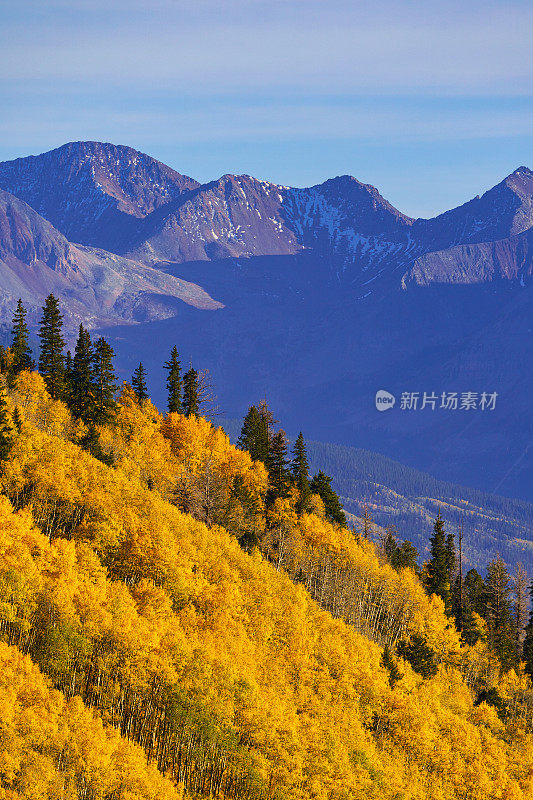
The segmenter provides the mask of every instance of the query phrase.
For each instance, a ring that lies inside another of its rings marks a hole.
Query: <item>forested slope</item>
[[[428,597],[413,570],[394,570],[371,544],[327,519],[321,499],[314,494],[302,513],[290,492],[265,505],[268,480],[264,466],[230,444],[225,434],[200,417],[160,412],[125,386],[113,422],[96,428],[98,440],[87,453],[87,428],[59,401],[50,398],[40,375],[22,371],[11,381],[4,431],[13,439],[8,456],[2,461],[0,511],[0,603],[2,712],[0,726],[0,798],[167,798],[187,794],[233,798],[441,799],[464,798],[519,800],[533,791],[532,685],[521,669],[503,674],[482,638],[472,648],[464,644],[437,596]],[[492,689],[505,704],[505,711],[483,701]],[[411,655],[416,645],[424,655],[424,664]]]

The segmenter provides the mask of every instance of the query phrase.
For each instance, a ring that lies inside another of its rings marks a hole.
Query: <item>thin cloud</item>
[[[530,34],[533,24],[533,8],[523,7],[512,13],[512,7],[488,3],[481,15],[477,3],[450,12],[447,3],[424,13],[407,3],[401,17],[396,3],[348,6],[344,3],[275,4],[267,10],[260,1],[246,8],[240,3],[231,3],[224,14],[215,12],[212,2],[193,7],[188,3],[160,3],[143,14],[138,8],[117,18],[115,6],[105,22],[99,12],[65,14],[65,19],[49,17],[47,23],[16,20],[4,27],[5,42],[0,52],[0,67],[3,81],[76,83],[90,85],[100,82],[115,90],[133,83],[140,87],[176,88],[198,94],[255,89],[259,91],[304,90],[381,93],[400,91],[404,94],[426,92],[486,94],[519,94],[529,92],[533,81]]]

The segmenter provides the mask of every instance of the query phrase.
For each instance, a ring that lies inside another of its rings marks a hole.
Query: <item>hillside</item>
[[[378,529],[374,538],[377,543],[383,530],[392,525],[401,536],[414,544],[423,559],[427,558],[429,544],[427,532],[439,510],[446,516],[448,529],[458,538],[462,525],[464,537],[463,550],[465,566],[474,567],[482,573],[488,561],[500,554],[512,568],[521,563],[530,572],[533,568],[533,508],[530,503],[494,495],[443,481],[381,455],[363,449],[321,442],[307,441],[307,449],[310,471],[315,474],[320,468],[333,478],[333,487],[340,496],[345,510],[357,519],[356,525],[360,528],[360,520],[367,505]],[[233,443],[237,441],[243,420],[219,420]]]
[[[52,401],[39,374],[21,372],[9,392],[13,448],[2,464],[0,602],[3,678],[9,685],[0,727],[2,789],[6,798],[52,796],[59,784],[74,797],[173,797],[172,780],[178,793],[229,798],[475,798],[526,798],[532,790],[531,683],[512,671],[500,675],[484,641],[470,647],[462,642],[437,596],[428,597],[412,570],[392,570],[369,542],[357,541],[347,529],[327,521],[318,498],[309,512],[297,515],[290,499],[276,501],[265,514],[266,470],[204,419],[173,414],[162,417],[148,400],[140,404],[125,386],[114,423],[99,428],[100,445],[110,467],[80,448],[84,428],[60,401]],[[398,655],[398,677],[383,663],[383,649],[415,634],[421,636],[436,666],[425,677]],[[495,686],[510,710],[501,721],[494,708],[478,698],[481,688]],[[46,709],[51,735],[31,722]],[[139,745],[152,764],[146,767]]]

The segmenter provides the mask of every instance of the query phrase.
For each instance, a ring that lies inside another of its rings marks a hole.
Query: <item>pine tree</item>
[[[131,384],[133,390],[139,403],[141,403],[148,399],[148,395],[146,381],[146,372],[141,361],[133,374]]]
[[[309,466],[307,456],[305,443],[302,432],[300,432],[295,442],[292,453],[291,473],[297,489],[299,497],[296,510],[300,513],[306,509],[311,493],[309,481]]]
[[[93,423],[89,423],[86,434],[83,437],[80,442],[81,447],[91,454],[92,456],[108,466],[113,466],[113,457],[104,452],[101,445],[99,434]]]
[[[78,337],[69,378],[70,387],[68,402],[70,409],[75,416],[87,424],[93,421],[94,417],[95,394],[94,375],[94,352],[89,332],[80,324]]]
[[[18,404],[14,409],[13,414],[13,423],[17,432],[20,433],[22,429],[22,419],[20,411]]]
[[[65,367],[63,351],[65,342],[62,336],[62,326],[63,322],[57,298],[51,293],[46,299],[43,308],[43,314],[40,324],[39,336],[40,342],[39,370],[45,382],[48,391],[53,399],[58,399],[62,397],[65,389]]]
[[[427,570],[426,587],[429,594],[435,594],[443,599],[445,607],[446,613],[451,613],[450,550],[444,527],[444,522],[439,512],[434,524],[434,532],[431,538],[431,558],[427,566]]]
[[[270,442],[269,452],[267,465],[269,474],[269,489],[268,497],[271,502],[279,497],[285,497],[288,493],[290,478],[289,464],[287,454],[287,439],[284,431],[280,430],[273,435]]]
[[[446,539],[446,549],[447,563],[448,577],[451,585],[454,576],[457,565],[457,558],[455,550],[455,539],[454,535],[450,533]]]
[[[13,430],[9,418],[6,394],[4,389],[0,387],[0,472],[3,468],[3,463],[8,459],[13,446]]]
[[[346,517],[338,496],[331,486],[332,478],[321,471],[319,471],[313,478],[310,485],[311,492],[319,495],[323,502],[327,519],[344,526],[346,525]]]
[[[464,581],[464,603],[470,610],[483,618],[487,616],[487,588],[483,579],[476,569],[472,569],[467,572]]]
[[[12,366],[12,370],[15,375],[22,371],[32,369],[33,365],[32,352],[28,342],[29,338],[29,333],[26,321],[26,311],[20,298],[13,318],[12,339],[11,351],[13,359]]]
[[[435,658],[435,653],[428,645],[424,638],[418,634],[412,634],[407,641],[403,640],[398,643],[396,650],[399,656],[405,659],[410,664],[412,668],[424,678],[430,678],[437,674],[438,668]]]
[[[188,417],[195,416],[199,416],[199,398],[198,375],[197,371],[191,366],[189,370],[184,374],[183,381],[183,413]]]
[[[418,557],[418,550],[414,547],[410,541],[406,540],[399,546],[393,532],[394,529],[391,525],[387,530],[383,544],[383,548],[385,556],[390,565],[397,570],[405,568],[413,569],[417,574],[419,570],[417,561]]]
[[[403,677],[398,668],[396,662],[388,645],[385,645],[381,660],[381,664],[389,673],[389,684],[391,688],[394,688],[395,684]]]
[[[116,377],[113,365],[114,350],[104,338],[100,337],[96,342],[94,348],[94,393],[95,391],[93,418],[94,423],[99,425],[108,423],[112,418],[116,410],[115,396],[118,388],[116,384]]]
[[[530,612],[528,624],[525,630],[525,637],[523,642],[522,655],[523,660],[525,663],[525,671],[533,682],[533,608]],[[533,583],[529,590],[531,600],[533,601]]]
[[[488,641],[489,647],[499,660],[503,669],[508,669],[515,665],[516,657],[514,627],[512,617],[512,607],[510,598],[511,590],[511,579],[505,563],[500,555],[487,566],[487,615]]]
[[[165,362],[164,367],[168,371],[168,375],[166,383],[166,387],[168,392],[168,411],[171,413],[183,413],[182,401],[181,397],[182,391],[181,366],[177,349],[175,345],[172,349],[169,361]]]
[[[268,461],[269,445],[272,434],[272,427],[274,423],[273,416],[269,410],[264,400],[258,408],[254,405],[250,407],[244,421],[238,441],[238,445],[240,449],[248,451],[251,457],[254,461],[260,461],[266,465]]]

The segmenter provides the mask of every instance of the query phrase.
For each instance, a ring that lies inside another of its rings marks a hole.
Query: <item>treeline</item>
[[[57,298],[51,293],[45,300],[39,331],[39,348],[38,369],[53,400],[63,400],[76,420],[83,422],[86,428],[78,443],[105,463],[112,463],[110,455],[102,450],[97,427],[113,423],[116,414],[118,385],[113,362],[115,354],[109,343],[101,336],[94,343],[88,331],[80,324],[74,354],[65,350],[63,319]],[[264,401],[257,407],[252,405],[245,418],[238,447],[249,452],[253,460],[263,463],[267,471],[268,483],[265,499],[265,509],[271,508],[277,499],[295,496],[295,506],[298,513],[309,510],[313,494],[322,500],[327,519],[342,525],[347,523],[338,496],[331,487],[332,479],[321,471],[310,478],[305,442],[301,433],[295,443],[291,459],[288,454],[287,438],[283,430],[276,430],[273,415]],[[215,399],[207,371],[199,372],[192,366],[183,372],[177,347],[173,346],[165,365],[168,413],[196,417],[212,410]],[[19,299],[12,323],[12,343],[10,348],[0,350],[0,365],[11,387],[17,374],[35,367],[30,346],[25,307]],[[131,383],[122,386],[131,389],[140,404],[149,399],[146,370],[140,362],[131,378]],[[194,510],[190,500],[182,497],[181,508],[190,512]],[[208,515],[210,523],[225,521]],[[243,540],[243,544],[257,544],[256,540]],[[234,489],[237,496],[241,488],[236,483]],[[4,446],[10,448],[8,435]]]
[[[463,574],[462,557],[462,535],[457,552],[454,534],[446,533],[444,521],[439,513],[434,524],[433,534],[430,540],[430,559],[419,569],[417,551],[409,541],[399,544],[392,529],[388,530],[382,540],[382,548],[385,557],[394,569],[411,568],[418,574],[429,595],[436,595],[443,601],[445,612],[454,622],[465,643],[474,647],[481,639],[485,642],[489,652],[499,664],[502,672],[519,669],[522,662],[526,673],[533,681],[533,610],[529,613],[529,598],[533,599],[533,587],[520,563],[512,577],[501,555],[489,562],[485,580],[475,568]]]
[[[339,498],[331,486],[331,478],[322,471],[310,476],[306,444],[300,432],[289,455],[287,438],[265,401],[247,410],[237,446],[255,464],[253,473],[227,445],[224,435],[201,416],[214,399],[207,375],[191,367],[183,373],[177,348],[173,346],[166,364],[167,412],[158,429],[163,439],[147,449],[144,440],[137,452],[135,468],[145,486],[207,526],[221,525],[235,534],[242,548],[251,552],[256,546],[276,568],[285,570],[296,583],[301,583],[321,606],[386,647],[383,661],[395,683],[398,657],[406,661],[425,678],[435,674],[439,663],[438,650],[419,632],[410,630],[412,617],[405,596],[389,578],[374,571],[372,579],[328,547],[307,540],[306,519],[323,520],[349,535],[358,543],[377,538],[368,506],[358,524],[349,531]],[[527,616],[528,578],[522,569],[512,579],[501,557],[489,564],[486,580],[474,569],[462,575],[462,542],[457,555],[454,536],[446,531],[440,513],[435,522],[429,561],[419,569],[417,549],[408,541],[399,542],[392,528],[382,538],[381,559],[401,574],[406,569],[419,577],[429,597],[438,596],[465,643],[473,647],[481,641],[503,673],[524,664],[526,673],[533,677],[533,616]],[[113,364],[114,351],[102,336],[93,342],[87,330],[80,324],[74,355],[65,351],[61,310],[52,294],[45,301],[39,332],[39,370],[51,399],[63,402],[80,425],[73,440],[105,464],[127,470],[125,448],[135,453],[136,427],[143,418],[135,415],[134,404],[151,415],[145,368],[140,363],[117,401],[118,384]],[[35,494],[32,480],[9,496],[16,507],[31,506],[42,529],[50,536],[69,536],[87,517],[82,500],[77,505],[65,499],[41,501]],[[16,388],[17,376],[33,367],[24,308],[19,300],[13,322],[11,347],[0,353],[1,365],[9,388]],[[6,461],[23,422],[16,404],[10,421],[5,395],[0,398],[0,461]],[[176,468],[171,480],[164,473],[173,456]],[[478,698],[492,688],[482,682],[477,685]],[[170,451],[156,450],[167,442]],[[487,694],[495,706],[499,698]],[[186,425],[185,420],[196,420],[198,424]]]
[[[244,419],[237,446],[265,468],[266,482],[261,507],[257,506],[258,496],[243,484],[242,476],[234,476],[227,499],[210,470],[195,476],[188,475],[175,488],[173,499],[178,507],[210,525],[217,523],[227,526],[231,518],[230,508],[240,507],[240,521],[233,525],[243,548],[258,546],[280,567],[287,561],[287,544],[280,519],[291,520],[291,514],[300,515],[319,510],[329,522],[346,527],[346,517],[338,496],[331,486],[332,479],[321,470],[310,477],[306,444],[300,431],[289,454],[286,433],[279,428],[265,401],[250,407]],[[488,565],[486,580],[473,568],[463,577],[461,543],[459,556],[456,552],[454,536],[444,531],[444,522],[439,514],[435,522],[429,561],[419,570],[419,553],[410,541],[397,542],[394,528],[390,526],[382,540],[382,556],[395,569],[410,569],[419,575],[427,592],[439,596],[466,643],[473,645],[481,638],[485,638],[490,651],[505,670],[516,667],[524,659],[527,672],[533,676],[533,616],[528,619],[528,581],[521,565],[512,578],[502,558],[498,557]],[[73,416],[85,426],[77,442],[105,464],[114,464],[115,456],[109,448],[102,447],[100,427],[114,423],[117,412],[117,379],[113,364],[114,350],[102,336],[93,342],[88,331],[80,324],[74,354],[66,352],[62,329],[63,320],[58,301],[51,293],[46,299],[40,323],[38,367],[50,396],[65,403]],[[198,418],[214,400],[207,373],[200,373],[192,366],[183,373],[178,350],[174,345],[165,364],[168,414],[165,431],[171,443],[176,437],[174,415]],[[10,387],[18,374],[34,367],[24,306],[19,299],[13,319],[11,347],[0,351],[0,365]],[[124,384],[123,391],[130,391],[140,405],[149,399],[146,372],[141,362],[132,375],[131,386]],[[8,456],[12,443],[12,433],[7,418],[5,398],[0,398],[0,460]],[[362,520],[352,531],[357,538],[375,539],[373,520],[366,505]],[[420,490],[420,474],[412,470],[415,482]],[[17,429],[19,416],[16,408],[13,420]],[[154,481],[149,476],[147,486],[153,489]],[[308,586],[314,597],[318,594]]]
[[[357,499],[357,493],[353,490],[358,484],[370,481],[386,486],[390,486],[403,495],[412,498],[423,497],[453,503],[460,498],[475,507],[489,510],[497,515],[531,524],[532,503],[489,493],[470,487],[460,485],[439,479],[380,454],[360,448],[337,444],[313,441],[308,444],[311,460],[321,464],[328,470],[335,474],[339,492],[342,496]]]

